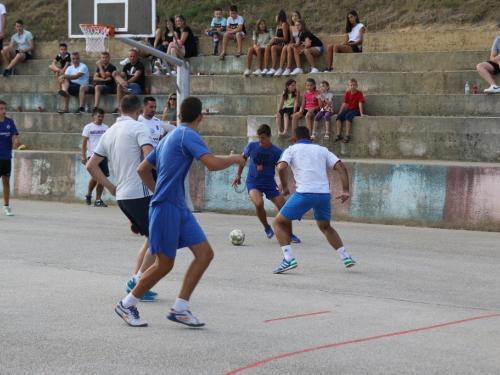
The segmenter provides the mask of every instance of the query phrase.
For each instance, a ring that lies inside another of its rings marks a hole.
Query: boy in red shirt
[[[353,78],[349,80],[349,91],[347,91],[344,97],[343,103],[336,118],[337,124],[337,134],[334,140],[335,143],[340,140],[344,143],[348,143],[351,138],[351,133],[352,121],[355,116],[359,116],[366,117],[367,115],[363,113],[363,106],[364,98],[362,92],[357,90],[358,85],[356,79]],[[346,122],[346,134],[344,138],[341,137],[342,125],[344,119]]]

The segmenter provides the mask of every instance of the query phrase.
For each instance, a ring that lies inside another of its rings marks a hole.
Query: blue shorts
[[[324,54],[324,46],[317,46],[316,48],[319,50],[320,54],[320,56]]]
[[[194,216],[188,208],[180,208],[168,202],[155,202],[151,204],[149,211],[149,228],[150,252],[152,255],[159,253],[171,258],[176,258],[177,249],[185,247],[189,247],[201,243],[207,239],[201,227]]]
[[[68,89],[68,93],[73,96],[79,96],[79,92],[80,88],[81,85],[76,83],[70,82]]]
[[[139,84],[135,83],[129,83],[128,86],[128,88],[132,90],[131,94],[136,95],[141,95],[142,93],[142,89]]]
[[[217,34],[221,35],[217,32],[219,31],[213,30],[206,33],[207,36],[213,36]],[[222,35],[224,35],[226,32],[227,31],[222,31]]]
[[[278,187],[275,182],[274,186],[272,185],[252,185],[247,183],[247,190],[249,194],[251,190],[256,190],[260,192],[261,194],[265,194],[266,198],[270,200],[272,198],[279,196],[280,194]]]
[[[331,194],[326,194],[304,193],[295,192],[287,201],[280,211],[281,215],[291,221],[296,220],[300,220],[312,207],[315,220],[320,221],[331,221]]]
[[[360,112],[355,110],[344,110],[337,115],[336,120],[344,121],[345,120],[352,122],[352,119],[356,116],[360,116]]]
[[[112,89],[110,86],[106,85],[98,85],[102,88],[101,90],[101,94],[103,95],[107,95],[112,93]],[[88,94],[93,95],[95,95],[95,86],[98,86],[96,85],[92,86],[90,86],[88,90]]]

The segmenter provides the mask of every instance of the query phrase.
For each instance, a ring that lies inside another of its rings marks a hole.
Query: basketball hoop
[[[79,24],[80,27],[85,37],[86,41],[86,51],[91,52],[103,52],[106,50],[105,46],[104,41],[106,37],[114,37],[115,28],[110,26],[105,25],[91,24]]]

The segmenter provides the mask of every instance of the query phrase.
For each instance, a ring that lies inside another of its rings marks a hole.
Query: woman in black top
[[[186,25],[186,20],[182,15],[178,15],[175,19],[175,32],[179,35],[179,39],[177,43],[176,42],[170,43],[168,49],[167,53],[175,57],[181,58],[184,57],[192,57],[197,55],[197,48],[196,39],[190,27]]]
[[[320,56],[324,53],[324,49],[323,44],[316,36],[306,29],[306,23],[302,20],[298,20],[296,24],[297,29],[299,33],[299,36],[295,45],[294,52],[295,60],[297,67],[291,74],[292,75],[302,74],[303,72],[301,65],[301,55],[304,55],[311,66],[311,73],[319,73],[319,71],[316,67],[315,63],[314,58]]]

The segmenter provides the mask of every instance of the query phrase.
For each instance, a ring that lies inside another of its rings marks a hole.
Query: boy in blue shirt
[[[16,148],[20,147],[20,143],[18,137],[19,134],[13,121],[11,118],[6,117],[6,109],[7,105],[5,101],[0,100],[0,174],[3,186],[3,194],[4,202],[3,213],[7,216],[14,216],[9,206],[10,190],[10,183],[11,165],[13,141]]]
[[[266,212],[264,206],[263,194],[265,194],[267,199],[271,200],[279,211],[285,203],[285,198],[281,196],[275,180],[275,167],[279,160],[282,153],[281,149],[271,143],[271,129],[268,124],[263,124],[258,127],[257,132],[258,141],[250,142],[246,147],[242,155],[245,160],[250,159],[249,171],[247,177],[246,183],[249,196],[255,206],[257,216],[263,225],[267,236],[270,240],[275,234],[268,222]],[[241,184],[241,174],[245,165],[239,165],[236,176],[232,184],[234,186]],[[301,243],[300,239],[291,232],[290,237],[290,242]]]
[[[219,7],[214,10],[214,17],[211,23],[211,27],[205,30],[206,36],[213,36],[214,42],[214,50],[213,55],[217,57],[218,53],[219,37],[221,37],[225,34],[227,22],[226,18],[222,17],[222,11]]]
[[[189,298],[214,256],[213,251],[204,233],[196,219],[187,206],[184,188],[184,181],[194,158],[201,161],[210,171],[224,170],[234,164],[241,164],[246,161],[240,155],[232,154],[228,157],[217,157],[212,154],[196,131],[203,118],[201,101],[195,97],[188,97],[183,100],[180,110],[181,124],[167,135],[139,166],[137,171],[143,182],[154,194],[151,200],[149,213],[150,251],[157,261],[144,273],[135,287],[115,308],[116,313],[132,326],[147,326],[147,323],[140,319],[136,306],[140,298],[173,269],[177,249],[188,246],[195,257],[186,273],[180,293],[167,317],[169,320],[193,327],[201,327],[205,324],[199,322],[188,309]],[[157,172],[157,180],[155,184],[151,171],[154,167]]]

